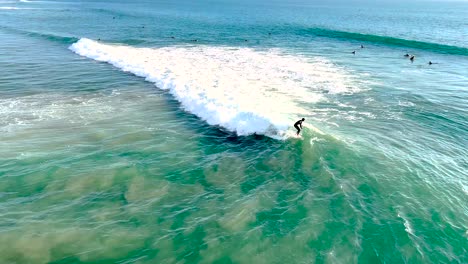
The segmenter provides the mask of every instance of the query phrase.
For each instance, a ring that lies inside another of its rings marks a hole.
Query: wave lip
[[[302,57],[287,55],[275,50],[261,51],[245,48],[199,46],[190,46],[158,48],[140,48],[103,44],[83,37],[68,48],[76,53],[95,60],[109,63],[122,70],[145,78],[161,89],[167,89],[181,104],[185,110],[196,115],[211,125],[218,125],[239,135],[260,134],[275,137],[284,135],[292,120],[300,116],[307,115],[307,111],[301,104],[324,100],[327,93],[349,93],[359,90],[351,84],[349,78],[344,71],[323,60],[311,60]]]

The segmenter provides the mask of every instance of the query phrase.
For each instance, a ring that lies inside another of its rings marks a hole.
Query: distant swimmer
[[[171,39],[175,39],[175,37],[173,36],[171,36]]]
[[[413,62],[415,58],[415,56],[413,54],[410,58],[411,62]]]
[[[245,39],[244,38],[244,42],[247,42],[249,40]]]
[[[361,44],[361,49],[364,48],[363,44],[362,46]]]
[[[356,51],[352,51],[352,54],[355,55],[356,53]]]
[[[191,41],[196,42],[199,40],[195,39]]]
[[[427,64],[432,65],[433,64],[432,61],[428,61],[430,62]]]
[[[305,118],[301,118],[303,119],[297,121],[294,125],[294,126],[297,130],[297,135],[299,135],[299,134],[302,129],[302,122],[305,121]]]
[[[409,57],[410,56],[407,52],[404,56],[405,57]]]

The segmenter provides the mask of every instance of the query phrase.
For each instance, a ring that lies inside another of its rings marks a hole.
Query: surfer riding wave
[[[299,134],[302,129],[302,122],[305,121],[305,118],[301,118],[303,119],[297,121],[294,125],[294,126],[297,130],[297,136],[299,136]]]

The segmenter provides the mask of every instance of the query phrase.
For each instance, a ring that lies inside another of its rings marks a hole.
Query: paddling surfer
[[[299,135],[299,134],[302,129],[302,122],[305,121],[305,118],[301,118],[303,119],[297,121],[294,125],[294,126],[297,130],[297,135]]]

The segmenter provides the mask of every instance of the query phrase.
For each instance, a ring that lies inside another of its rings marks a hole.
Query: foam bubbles
[[[282,136],[293,120],[301,116],[307,116],[309,112],[304,105],[326,100],[327,94],[356,92],[357,88],[352,86],[349,76],[341,69],[322,59],[313,59],[285,54],[278,50],[259,51],[248,48],[216,47],[208,46],[189,46],[158,48],[139,48],[104,44],[84,38],[70,46],[71,50],[82,56],[109,63],[123,70],[145,78],[161,89],[167,89],[181,104],[183,108],[201,118],[211,125],[218,125],[239,135],[262,134],[269,136]]]

